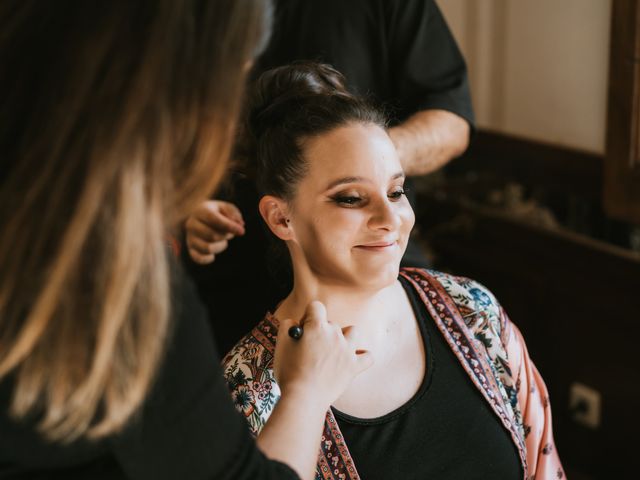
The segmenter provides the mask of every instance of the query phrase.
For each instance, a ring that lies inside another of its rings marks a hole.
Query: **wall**
[[[479,127],[503,133],[600,154],[605,151],[605,137],[609,36],[612,0],[437,0],[468,62],[474,104]]]

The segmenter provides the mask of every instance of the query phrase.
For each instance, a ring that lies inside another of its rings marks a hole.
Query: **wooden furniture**
[[[619,219],[640,224],[640,0],[614,0],[612,6],[607,126],[604,189],[604,206],[608,214]]]

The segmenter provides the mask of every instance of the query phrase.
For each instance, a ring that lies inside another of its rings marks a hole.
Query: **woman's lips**
[[[355,248],[366,251],[377,252],[381,252],[389,250],[397,246],[397,239],[396,241],[392,241],[376,242],[368,244],[359,245],[355,246]]]

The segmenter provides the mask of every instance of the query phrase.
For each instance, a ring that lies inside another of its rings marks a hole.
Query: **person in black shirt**
[[[376,104],[382,105],[390,120],[389,134],[399,154],[401,163],[408,177],[407,188],[409,202],[414,203],[411,178],[434,172],[466,149],[474,121],[465,62],[439,9],[433,0],[278,0],[274,29],[270,44],[254,69],[255,77],[267,69],[297,60],[316,60],[332,65],[345,76],[349,91],[370,97]],[[252,179],[239,175],[231,179],[232,188],[220,191],[216,200],[205,202],[197,208],[185,224],[186,235],[183,260],[211,314],[221,352],[227,351],[251,325],[251,319],[259,317],[290,289],[290,285],[277,283],[272,276],[265,232],[256,208],[258,196]],[[402,265],[428,266],[428,261],[415,241],[410,240]],[[252,292],[252,302],[243,301],[247,291]],[[210,286],[224,284],[223,290]]]
[[[0,4],[0,152],[0,459],[0,479],[231,479],[236,480],[312,478],[326,407],[343,391],[354,376],[372,362],[358,345],[353,331],[344,333],[328,320],[321,304],[311,302],[301,320],[305,333],[298,341],[283,335],[276,354],[284,397],[263,433],[254,441],[231,403],[202,306],[166,244],[166,237],[193,207],[209,196],[223,174],[231,147],[247,69],[267,39],[270,7],[266,0],[168,0],[88,2],[84,0],[37,1],[7,0]]]

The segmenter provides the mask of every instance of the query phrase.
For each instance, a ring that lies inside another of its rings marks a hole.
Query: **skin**
[[[367,124],[349,124],[304,142],[303,154],[309,170],[296,187],[294,197],[287,200],[273,196],[266,196],[261,199],[259,209],[271,231],[287,244],[291,256],[294,274],[294,288],[274,314],[279,318],[299,318],[310,300],[318,299],[326,306],[329,318],[347,330],[357,326],[357,343],[376,357],[376,365],[356,377],[333,405],[346,413],[363,418],[370,418],[386,414],[409,400],[419,388],[424,376],[425,354],[416,320],[407,297],[397,278],[401,259],[414,223],[414,214],[403,192],[404,175],[396,150],[387,133],[378,126]],[[379,389],[381,381],[389,388]]]
[[[467,148],[469,143],[470,127],[467,121],[454,113],[445,110],[433,109],[420,111],[415,114],[402,123],[390,129],[389,134],[398,152],[402,165],[407,176],[417,176],[431,173],[441,168],[454,158],[460,156]]]

